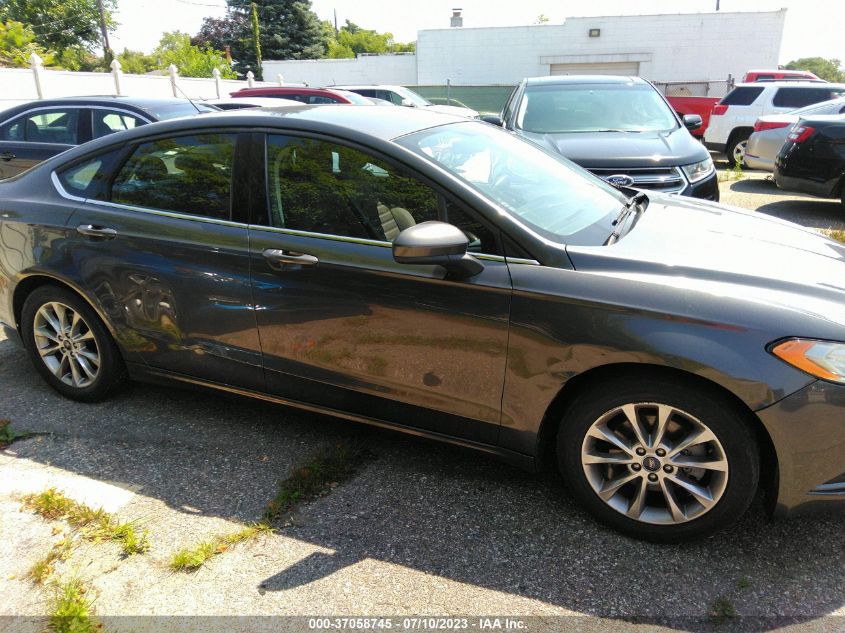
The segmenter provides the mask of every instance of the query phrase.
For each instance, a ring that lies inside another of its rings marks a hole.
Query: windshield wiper
[[[643,192],[638,192],[626,200],[624,207],[612,224],[614,228],[612,232],[605,243],[605,245],[610,245],[616,242],[621,236],[628,217],[632,212],[642,213],[649,203],[648,196]]]

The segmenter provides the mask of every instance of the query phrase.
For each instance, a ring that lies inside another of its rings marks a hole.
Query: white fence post
[[[175,97],[179,97],[177,82],[178,71],[177,67],[173,64],[168,67],[173,95]]]
[[[114,58],[110,65],[113,75],[115,87],[115,94],[119,96],[122,94],[121,89],[121,77],[122,75],[121,64],[118,59]]]
[[[282,74],[278,74],[277,77],[278,84],[283,87],[284,85],[284,78]]]
[[[254,74],[251,70],[249,71],[248,71],[246,75],[248,86],[250,88],[254,87]]]
[[[37,93],[39,99],[43,99],[42,78],[41,74],[43,69],[42,60],[36,53],[32,53],[29,59],[30,64],[33,74]]]
[[[222,96],[221,91],[222,93],[221,74],[218,68],[214,68],[212,72],[212,76],[214,80],[217,98],[221,98]]]

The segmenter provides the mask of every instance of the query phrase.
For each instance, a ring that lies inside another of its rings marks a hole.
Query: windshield
[[[622,84],[538,85],[528,86],[519,106],[516,126],[528,132],[539,133],[560,133],[617,131],[634,132],[668,131],[678,128],[678,123],[673,113],[656,90],[648,84]]]
[[[422,107],[426,107],[432,105],[431,103],[420,95],[408,89],[400,86],[391,89],[402,98],[411,101],[415,106]]]
[[[626,197],[613,187],[560,156],[550,153],[534,144],[486,123],[478,122],[463,122],[431,128],[400,138],[396,142],[447,169],[546,238],[562,243],[585,245],[599,245],[605,242],[612,228],[611,224],[626,201]]]
[[[160,121],[182,117],[197,115],[199,109],[199,113],[218,112],[221,109],[209,104],[196,103],[196,107],[187,100],[183,103],[157,105],[145,108]]]
[[[352,104],[361,105],[372,105],[372,102],[366,98],[354,92],[345,90],[336,90],[336,92],[349,100]]]

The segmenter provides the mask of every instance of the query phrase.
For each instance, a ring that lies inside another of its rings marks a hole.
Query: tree
[[[379,33],[375,30],[365,29],[346,19],[346,24],[340,28],[335,38],[328,41],[326,57],[333,58],[351,58],[362,53],[381,53],[415,51],[415,43],[394,43],[392,33]]]
[[[549,22],[550,18],[544,14],[540,14],[537,18],[535,24],[545,24]]]
[[[248,41],[250,34],[250,26],[244,15],[230,12],[225,18],[206,17],[198,33],[191,40],[192,45],[211,48],[222,51],[229,47],[231,56],[235,60],[240,61],[244,56],[244,51],[252,45]]]
[[[827,59],[820,57],[809,57],[795,60],[788,63],[785,68],[791,70],[802,70],[812,72],[822,79],[833,82],[840,82],[845,81],[845,68],[843,70],[840,59]]]
[[[100,21],[97,0],[0,0],[0,21],[14,20],[26,24],[35,35],[35,42],[45,48],[61,54],[68,49],[83,49],[89,51],[101,44]],[[109,30],[115,29],[116,24],[111,14],[116,6],[116,0],[103,0],[106,11],[106,20]]]
[[[324,50],[322,29],[319,19],[311,9],[310,0],[255,0],[260,32],[260,48],[264,59],[272,60],[295,59],[314,59],[322,57]],[[249,21],[252,0],[227,0],[231,13]],[[257,69],[257,57],[253,48],[251,57],[247,61],[254,71]]]
[[[157,60],[159,68],[167,68],[172,64],[176,66],[180,75],[188,77],[211,77],[213,69],[218,68],[223,78],[236,78],[236,73],[230,69],[222,52],[208,47],[201,47],[192,45],[190,36],[186,33],[175,31],[163,34],[159,43],[152,56]]]
[[[147,55],[139,51],[134,51],[124,48],[123,52],[117,55],[116,59],[120,62],[122,71],[131,74],[145,74],[155,69],[157,65],[157,61],[155,57],[151,55]]]
[[[0,24],[0,66],[26,67],[30,65],[29,58],[34,52],[41,58],[45,65],[53,64],[53,54],[36,43],[33,30],[19,21],[8,21]]]

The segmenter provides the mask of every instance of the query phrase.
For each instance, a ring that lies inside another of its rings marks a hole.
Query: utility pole
[[[720,9],[720,0],[716,0],[716,11],[718,12]]]
[[[339,33],[338,27],[337,16],[336,7],[334,10],[334,24],[335,36],[337,37]]]
[[[256,68],[259,78],[263,78],[260,42],[259,38],[260,36],[258,16],[257,7],[255,2],[251,2],[251,9],[252,32],[256,57]]]
[[[114,55],[110,47],[108,36],[108,31],[103,0],[97,0],[100,22],[100,26],[103,43],[104,58],[107,65],[109,65],[113,59]]]

